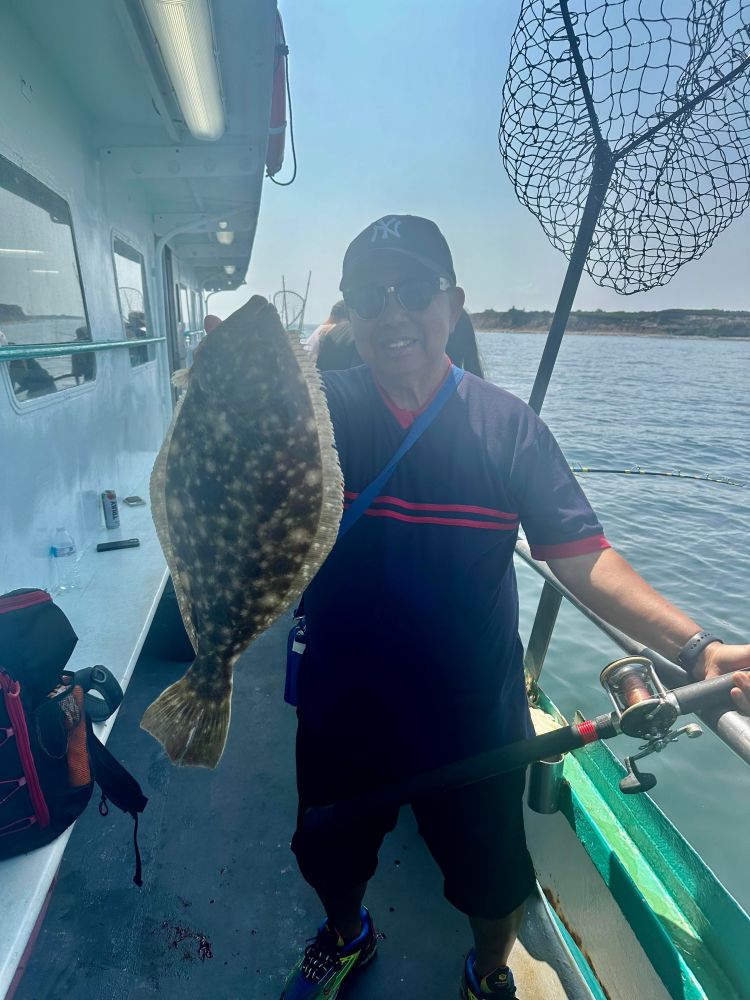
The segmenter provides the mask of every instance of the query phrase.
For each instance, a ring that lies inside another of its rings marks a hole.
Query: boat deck
[[[163,689],[183,673],[186,665],[154,658],[147,644],[137,664],[108,747],[135,774],[149,800],[139,831],[145,885],[139,890],[132,882],[134,863],[131,819],[112,807],[109,818],[101,819],[94,800],[76,825],[63,858],[56,889],[34,950],[16,994],[16,1000],[41,1000],[61,996],[122,1000],[151,997],[278,1000],[285,975],[322,917],[317,899],[299,875],[289,845],[295,817],[294,752],[295,712],[282,701],[285,638],[289,623],[286,618],[258,640],[245,655],[236,675],[231,729],[225,754],[217,771],[179,769],[170,764],[159,745],[138,727],[143,711]],[[378,960],[346,990],[360,1000],[451,998],[457,996],[463,955],[471,943],[467,921],[443,899],[440,874],[418,836],[411,811],[404,808],[398,828],[387,839],[367,899],[382,937]],[[522,998],[591,997],[576,971],[568,968],[565,954],[542,900],[533,900],[513,964]]]

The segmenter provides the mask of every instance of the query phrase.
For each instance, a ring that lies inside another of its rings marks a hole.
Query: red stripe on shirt
[[[395,497],[382,495],[374,499],[372,503],[384,503],[417,511],[436,511],[470,513],[482,514],[517,521],[519,516],[515,513],[511,513],[479,506],[456,504],[424,504],[411,502]],[[344,491],[347,499],[354,500],[360,495],[350,491]]]
[[[530,548],[532,557],[538,560],[545,560],[570,557],[607,549],[611,546],[603,534],[599,534],[570,542],[546,545],[532,544]]]
[[[515,523],[501,523],[486,521],[451,518],[444,518],[421,515],[413,516],[385,509],[370,509],[365,511],[366,516],[377,517],[387,517],[406,522],[417,524],[435,524],[475,528],[482,528],[488,530],[513,531],[518,527]]]

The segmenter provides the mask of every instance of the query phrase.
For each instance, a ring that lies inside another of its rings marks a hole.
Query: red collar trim
[[[452,363],[449,357],[445,354],[444,358],[445,364],[445,374],[427,401],[419,409],[415,410],[401,409],[390,399],[385,390],[375,378],[374,380],[377,388],[385,404],[403,429],[408,429],[418,416],[426,410],[446,380],[450,372]]]

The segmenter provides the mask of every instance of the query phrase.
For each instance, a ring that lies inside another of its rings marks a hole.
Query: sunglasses
[[[408,312],[420,312],[426,309],[438,291],[445,291],[453,287],[448,278],[436,276],[432,277],[408,278],[393,286],[367,285],[359,285],[341,290],[347,307],[356,313],[362,320],[376,320],[383,313],[388,295],[392,293],[401,307]]]

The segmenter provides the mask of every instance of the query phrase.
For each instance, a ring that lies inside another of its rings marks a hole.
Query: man
[[[305,594],[307,649],[299,677],[298,781],[301,817],[292,844],[305,879],[316,889],[328,917],[288,978],[281,1000],[331,1000],[346,977],[369,961],[377,947],[372,919],[362,902],[383,835],[396,825],[397,809],[340,830],[308,831],[300,821],[306,807],[325,804],[532,734],[525,694],[512,553],[520,522],[533,550],[574,594],[616,627],[705,677],[750,666],[750,646],[730,646],[702,632],[697,624],[659,595],[611,548],[596,517],[548,429],[524,402],[467,372],[450,399],[406,455],[368,510],[338,542]],[[363,367],[324,376],[349,505],[372,481],[396,451],[408,427],[451,375],[444,348],[465,304],[447,244],[434,223],[417,217],[392,215],[367,227],[346,250],[341,286]],[[525,843],[522,814],[523,774],[513,773],[412,803],[421,833],[445,877],[445,897],[469,917],[475,945],[466,959],[460,995],[466,1000],[516,996],[508,959],[535,876]],[[750,712],[750,676],[741,674],[732,693],[738,708]]]

